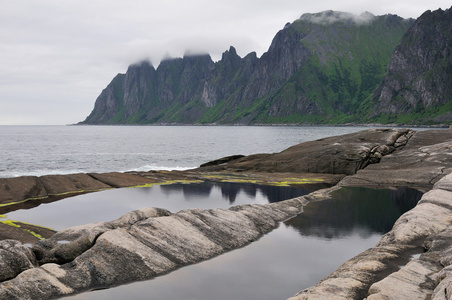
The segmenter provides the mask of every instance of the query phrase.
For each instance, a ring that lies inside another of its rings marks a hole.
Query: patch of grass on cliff
[[[268,116],[269,111],[271,104],[269,100],[270,99],[267,95],[266,97],[261,98],[256,101],[253,102],[251,106],[241,108],[239,113],[238,111],[235,116],[235,120],[239,120],[245,118],[251,114],[252,114],[257,117],[253,118],[253,122],[258,122],[256,123],[264,122],[265,124],[265,117]]]
[[[452,125],[452,102],[449,102],[442,106],[434,107],[429,109],[402,115],[389,114],[385,113],[370,119],[369,121],[378,123],[387,124],[393,124],[416,125],[438,125],[443,124]],[[442,115],[445,118],[441,118]]]
[[[125,107],[122,105],[118,112],[115,115],[110,121],[109,123],[112,124],[120,124],[124,123],[124,119]]]
[[[145,118],[147,113],[142,107],[137,113],[132,116],[133,117],[128,118],[126,123],[133,124],[141,124],[145,123]]]
[[[436,116],[442,115],[448,113],[452,113],[452,101],[449,101],[449,102],[442,106],[437,108],[437,110],[433,115],[433,117],[438,117]]]
[[[160,118],[159,120],[166,120],[168,119],[177,112],[180,108],[181,107],[179,103],[176,102],[176,103],[172,105],[172,106],[165,110],[163,114]]]
[[[314,115],[313,115],[291,114],[293,115],[283,116],[268,116],[266,120],[268,124],[326,124],[327,122],[326,118],[324,116]]]
[[[205,108],[202,104],[199,99],[194,99],[183,105],[179,105],[173,108],[171,114],[166,113],[163,119],[167,120],[172,123],[192,123],[193,119],[197,119],[205,110]]]
[[[228,110],[229,106],[229,105],[228,101],[224,100],[220,100],[214,107],[208,109],[199,119],[199,123],[204,124],[209,124],[217,122],[223,118]]]

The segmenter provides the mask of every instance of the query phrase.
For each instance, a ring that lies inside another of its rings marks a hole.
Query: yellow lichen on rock
[[[29,223],[12,220],[6,220],[4,221],[0,221],[0,223],[17,228],[19,228],[27,232],[40,240],[45,239],[43,236],[37,233],[32,230],[25,228],[24,228],[19,224],[16,223],[21,223],[25,225],[33,226],[34,227],[38,227],[50,230],[54,231],[53,230],[53,229],[46,227]],[[1,216],[5,217],[7,216],[3,215]]]
[[[185,180],[179,179],[181,180],[169,180],[161,182],[149,183],[147,184],[132,186],[126,188],[136,188],[147,187],[151,187],[157,185],[164,185],[177,184],[177,183],[181,184],[200,183],[204,181],[200,180]]]

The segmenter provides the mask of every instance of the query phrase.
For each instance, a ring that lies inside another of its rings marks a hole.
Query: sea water
[[[369,127],[312,127],[290,126],[0,126],[0,178],[30,175],[64,174],[94,172],[166,170],[176,170],[194,168],[203,163],[222,157],[239,154],[246,155],[260,153],[272,153],[281,151],[289,147],[302,142],[364,130]]]

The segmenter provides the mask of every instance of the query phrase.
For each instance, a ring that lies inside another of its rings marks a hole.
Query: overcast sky
[[[167,0],[38,0],[3,0],[0,11],[0,125],[19,124],[29,125],[50,124],[72,124],[84,120],[94,107],[95,99],[117,73],[125,73],[129,64],[148,58],[156,67],[163,56],[180,57],[187,51],[204,52],[210,54],[214,61],[220,60],[222,53],[232,45],[242,57],[255,50],[259,56],[267,50],[275,34],[288,22],[292,22],[305,13],[314,13],[326,10],[335,10],[359,14],[367,10],[376,15],[391,13],[407,18],[416,18],[427,10],[446,9],[451,6],[450,1],[442,0],[340,0],[303,1],[299,0],[227,0],[187,0],[183,1]]]

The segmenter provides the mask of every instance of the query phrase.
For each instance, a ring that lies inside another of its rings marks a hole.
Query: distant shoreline
[[[268,124],[264,123],[248,124],[220,124],[216,123],[200,124],[167,123],[140,124],[82,124],[78,123],[76,124],[68,124],[65,126],[163,126],[188,126],[186,127],[195,126],[220,126],[231,127],[238,126],[254,127],[252,126],[261,127],[285,127],[283,126],[292,127],[366,127],[389,128],[444,128],[446,129],[452,126],[447,124],[425,125],[396,124],[384,124],[376,123],[354,124],[350,123],[344,124],[286,124]]]

